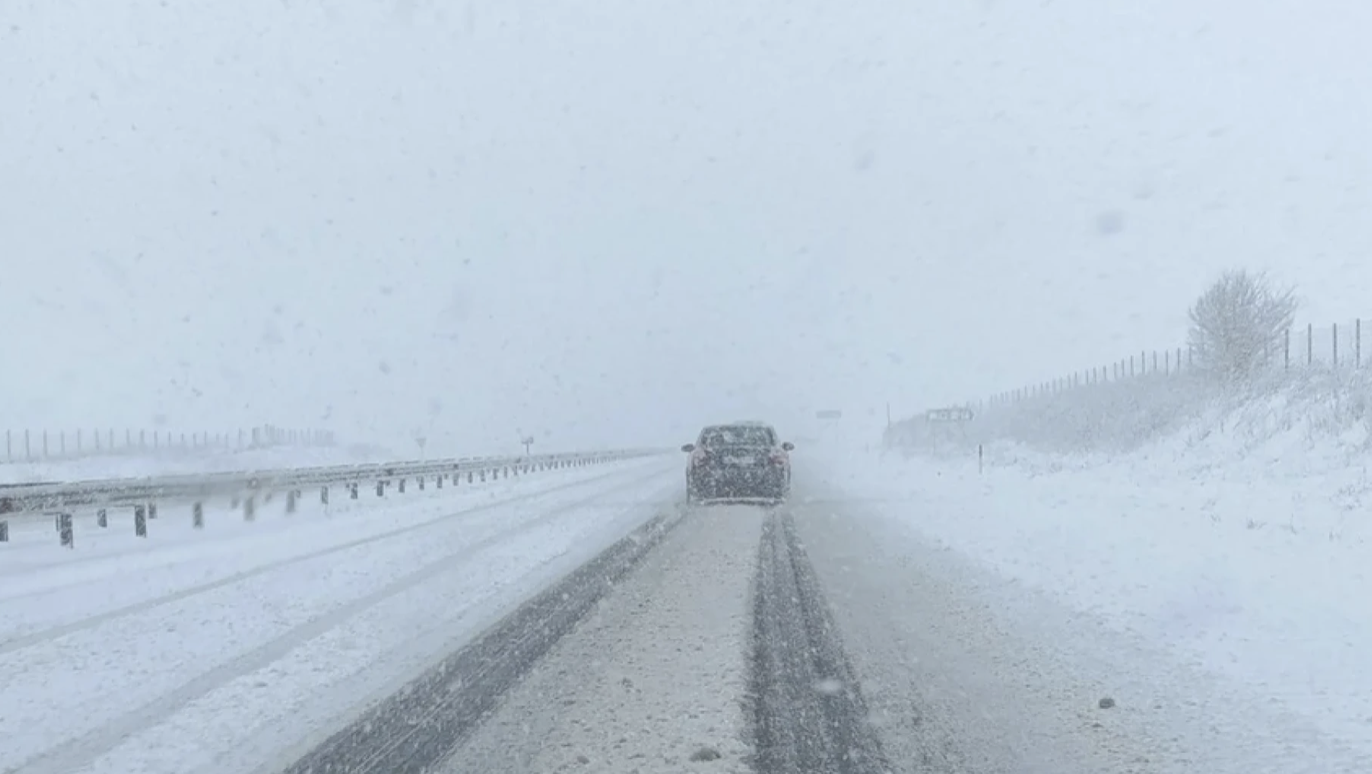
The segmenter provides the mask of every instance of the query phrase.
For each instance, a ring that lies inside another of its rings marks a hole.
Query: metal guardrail
[[[246,518],[252,518],[256,497],[285,492],[289,512],[304,487],[319,487],[321,501],[327,503],[330,486],[344,486],[355,500],[361,484],[375,485],[378,496],[395,482],[403,493],[407,481],[414,481],[422,489],[426,481],[433,480],[439,488],[448,479],[457,484],[464,475],[471,482],[543,470],[576,467],[651,456],[668,453],[658,448],[575,453],[390,462],[288,469],[279,469],[0,486],[0,543],[8,539],[6,515],[45,514],[58,516],[59,532],[63,532],[62,523],[70,524],[70,511],[77,507],[98,508],[102,527],[105,507],[133,507],[136,525],[155,515],[158,501],[194,502],[198,525],[204,499],[228,498],[243,505]],[[63,544],[69,544],[69,534],[63,534]]]

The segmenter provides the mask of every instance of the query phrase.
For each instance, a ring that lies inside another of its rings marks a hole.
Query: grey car
[[[686,474],[688,502],[699,503],[714,500],[762,500],[779,503],[789,497],[791,486],[791,464],[789,454],[794,448],[793,444],[779,441],[776,431],[771,425],[760,422],[742,422],[707,426],[702,429],[696,443],[683,445],[682,450],[690,454]]]

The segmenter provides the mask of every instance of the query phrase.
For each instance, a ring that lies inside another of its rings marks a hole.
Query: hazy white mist
[[[1219,0],[834,3],[588,0],[565,2],[5,0],[0,18],[0,427],[153,426],[218,429],[260,423],[330,427],[350,438],[398,444],[422,426],[437,450],[484,452],[512,448],[518,430],[540,434],[545,449],[680,441],[709,419],[760,417],[797,429],[814,409],[835,407],[878,425],[888,400],[897,414],[1004,389],[1183,340],[1186,305],[1221,268],[1243,264],[1298,283],[1308,304],[1300,317],[1321,323],[1364,315],[1372,275],[1369,164],[1372,5],[1346,0]]]

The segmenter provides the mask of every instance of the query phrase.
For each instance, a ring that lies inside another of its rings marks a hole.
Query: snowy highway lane
[[[27,590],[0,597],[0,771],[177,772],[243,771],[277,762],[284,749],[311,741],[307,734],[339,725],[370,693],[386,693],[510,607],[629,531],[673,491],[675,467],[660,459],[620,464],[547,483],[486,493],[464,503],[399,504],[350,520],[253,525],[226,541],[181,542],[146,551],[58,562],[50,568],[48,589],[34,578],[45,574],[30,566]],[[95,562],[107,566],[109,575],[74,585],[63,578]]]
[[[999,629],[978,585],[949,584],[945,565],[924,570],[925,551],[857,500],[800,486],[796,501],[777,508],[721,504],[689,510],[646,558],[504,696],[483,723],[448,728],[444,744],[422,747],[354,769],[319,767],[313,771],[428,771],[440,753],[442,774],[597,771],[615,774],[678,772],[869,774],[883,773],[994,774],[1188,771],[1166,761],[1098,705],[1100,686],[1086,684],[1042,651],[1026,650],[1022,632]],[[425,689],[440,694],[469,682],[457,669]],[[412,723],[425,727],[425,710],[414,704]]]
[[[795,500],[778,508],[720,504],[661,515],[643,532],[566,579],[369,715],[296,762],[288,774],[423,772],[454,774],[597,771],[618,774],[665,772],[901,774],[1162,774],[1266,772],[1314,774],[1368,770],[1349,751],[1283,723],[1283,717],[1216,677],[1108,630],[1102,623],[995,574],[911,529],[922,503],[878,500],[798,477]]]
[[[21,762],[7,745],[29,745],[25,772],[244,774],[521,774],[525,772],[658,772],[904,774],[1155,774],[1267,772],[1294,774],[1364,771],[1364,762],[1293,725],[1233,686],[998,574],[918,531],[925,500],[876,499],[799,466],[794,500],[782,506],[682,506],[679,460],[660,460],[604,478],[515,501],[376,542],[365,554],[347,547],[183,600],[118,618],[4,653],[2,771]]]
[[[529,496],[554,493],[616,476],[622,471],[659,469],[662,463],[651,459],[545,472],[494,482],[420,490],[382,498],[340,499],[327,506],[303,502],[298,513],[287,516],[278,505],[264,504],[250,523],[236,509],[207,509],[204,528],[193,529],[188,508],[164,508],[159,519],[149,521],[148,538],[137,538],[112,512],[109,529],[96,528],[92,514],[82,514],[77,551],[60,550],[48,521],[25,525],[38,534],[0,548],[0,656],[38,638],[51,638],[64,629],[78,629],[110,617],[122,616],[144,604],[164,604],[176,596],[198,594],[300,561],[310,555],[322,556],[412,531]]]

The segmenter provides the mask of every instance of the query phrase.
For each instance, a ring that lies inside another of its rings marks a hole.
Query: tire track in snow
[[[683,511],[675,507],[659,514],[548,589],[534,597],[475,640],[385,700],[288,767],[283,774],[423,774],[445,760],[485,720],[509,690],[586,616],[588,612],[680,522]]]
[[[533,492],[477,505],[395,529],[309,552],[281,559],[216,580],[188,587],[179,591],[116,608],[93,616],[5,640],[0,642],[0,656],[93,628],[115,619],[140,613],[240,582],[293,565],[343,552],[364,545],[423,530],[463,516],[484,512],[579,487],[596,484],[617,476],[625,475],[625,471],[613,471],[593,478],[572,482]],[[655,472],[649,476],[634,479],[634,484],[662,474]]]
[[[748,688],[748,642],[752,629],[751,588],[766,509],[749,506],[690,507],[679,525],[565,638],[500,700],[500,705],[434,774],[525,774],[533,772],[624,774],[667,772],[706,774],[750,774],[747,717],[741,700]]]
[[[749,700],[753,727],[753,767],[758,774],[883,774],[891,770],[876,734],[868,722],[868,714],[855,673],[847,657],[811,564],[796,534],[793,518],[788,511],[772,511],[763,526],[754,591],[753,617],[752,670]]]
[[[261,669],[284,656],[294,648],[387,599],[452,569],[454,565],[521,532],[539,527],[556,518],[619,492],[640,486],[646,481],[661,477],[661,470],[646,476],[641,475],[611,488],[551,509],[532,521],[519,524],[426,565],[372,593],[343,605],[328,614],[294,628],[222,665],[216,667],[178,688],[101,726],[21,763],[18,770],[26,772],[69,772],[91,763],[137,731],[163,721],[185,706],[239,677]],[[512,501],[507,500],[465,512],[505,506]],[[400,530],[407,532],[432,523],[427,522]]]

